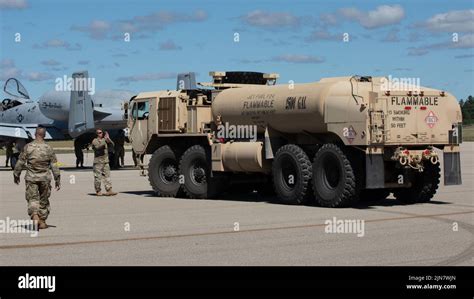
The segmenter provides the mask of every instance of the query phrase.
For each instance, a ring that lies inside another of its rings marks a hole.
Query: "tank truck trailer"
[[[185,196],[191,198],[212,198],[236,183],[243,183],[240,188],[251,188],[260,192],[274,192],[282,204],[302,204],[315,200],[321,207],[348,207],[359,200],[386,198],[391,192],[396,199],[405,204],[428,202],[437,191],[441,176],[440,155],[443,155],[445,185],[461,185],[460,148],[462,137],[462,119],[460,107],[455,97],[444,91],[423,87],[406,90],[384,90],[384,77],[361,76],[325,78],[317,82],[297,84],[276,84],[277,75],[252,72],[211,72],[212,82],[196,84],[194,73],[178,74],[178,89],[138,93],[128,104],[128,126],[131,143],[136,155],[151,154],[148,166],[140,165],[143,173],[148,172],[149,181],[157,195],[165,197]]]

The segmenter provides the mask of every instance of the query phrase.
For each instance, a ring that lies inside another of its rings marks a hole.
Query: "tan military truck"
[[[196,84],[194,73],[179,74],[178,89],[140,93],[130,100],[128,125],[131,143],[136,154],[152,154],[146,169],[153,189],[160,196],[186,196],[192,198],[210,198],[223,191],[251,188],[262,192],[272,190],[281,203],[301,204],[313,201],[324,207],[339,207],[351,205],[358,200],[386,198],[391,192],[401,203],[417,203],[429,201],[437,191],[441,175],[439,157],[443,155],[445,185],[461,184],[460,151],[462,117],[459,104],[454,96],[444,91],[408,84],[403,88],[390,86],[385,77],[361,76],[326,78],[317,82],[297,84],[276,84],[277,75],[252,72],[211,72],[212,82]]]

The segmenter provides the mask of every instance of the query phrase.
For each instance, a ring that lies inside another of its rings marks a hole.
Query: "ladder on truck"
[[[387,116],[385,110],[387,107],[387,99],[377,97],[377,93],[371,92],[369,103],[369,126],[370,142],[373,144],[383,144],[389,137],[389,130],[387,124]]]

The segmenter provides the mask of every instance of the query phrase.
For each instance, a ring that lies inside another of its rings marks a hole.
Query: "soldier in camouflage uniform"
[[[26,189],[26,199],[28,203],[28,213],[33,221],[35,221],[40,229],[44,229],[48,227],[46,223],[50,210],[49,198],[51,193],[51,178],[50,169],[54,177],[56,190],[60,190],[60,172],[57,163],[56,155],[51,147],[43,141],[46,131],[44,127],[37,127],[35,134],[35,140],[24,147],[15,166],[14,173],[14,180],[15,184],[20,184],[20,175],[23,169],[26,169],[25,181]]]
[[[112,196],[118,194],[112,191],[112,186],[110,178],[110,170],[108,152],[109,144],[112,148],[114,145],[113,141],[109,137],[107,132],[104,133],[102,129],[96,129],[97,138],[92,141],[92,146],[94,153],[93,172],[94,170],[94,185],[97,196]],[[105,194],[102,194],[101,189],[101,185],[103,179],[106,192]]]

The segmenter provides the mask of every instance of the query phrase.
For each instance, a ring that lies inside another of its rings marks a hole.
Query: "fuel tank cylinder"
[[[315,133],[327,132],[324,114],[325,110],[325,101],[332,96],[343,96],[350,97],[350,86],[348,81],[338,88],[333,88],[336,82],[316,82],[314,83],[277,85],[273,86],[251,86],[224,90],[217,95],[212,104],[212,112],[215,120],[219,115],[222,121],[231,125],[257,125],[259,133],[263,132],[268,125],[278,131],[288,133],[298,133],[304,131]]]
[[[263,142],[234,142],[225,144],[222,154],[222,161],[226,170],[230,171],[239,172],[261,172],[265,170],[269,166],[267,162],[264,158],[263,147]]]

